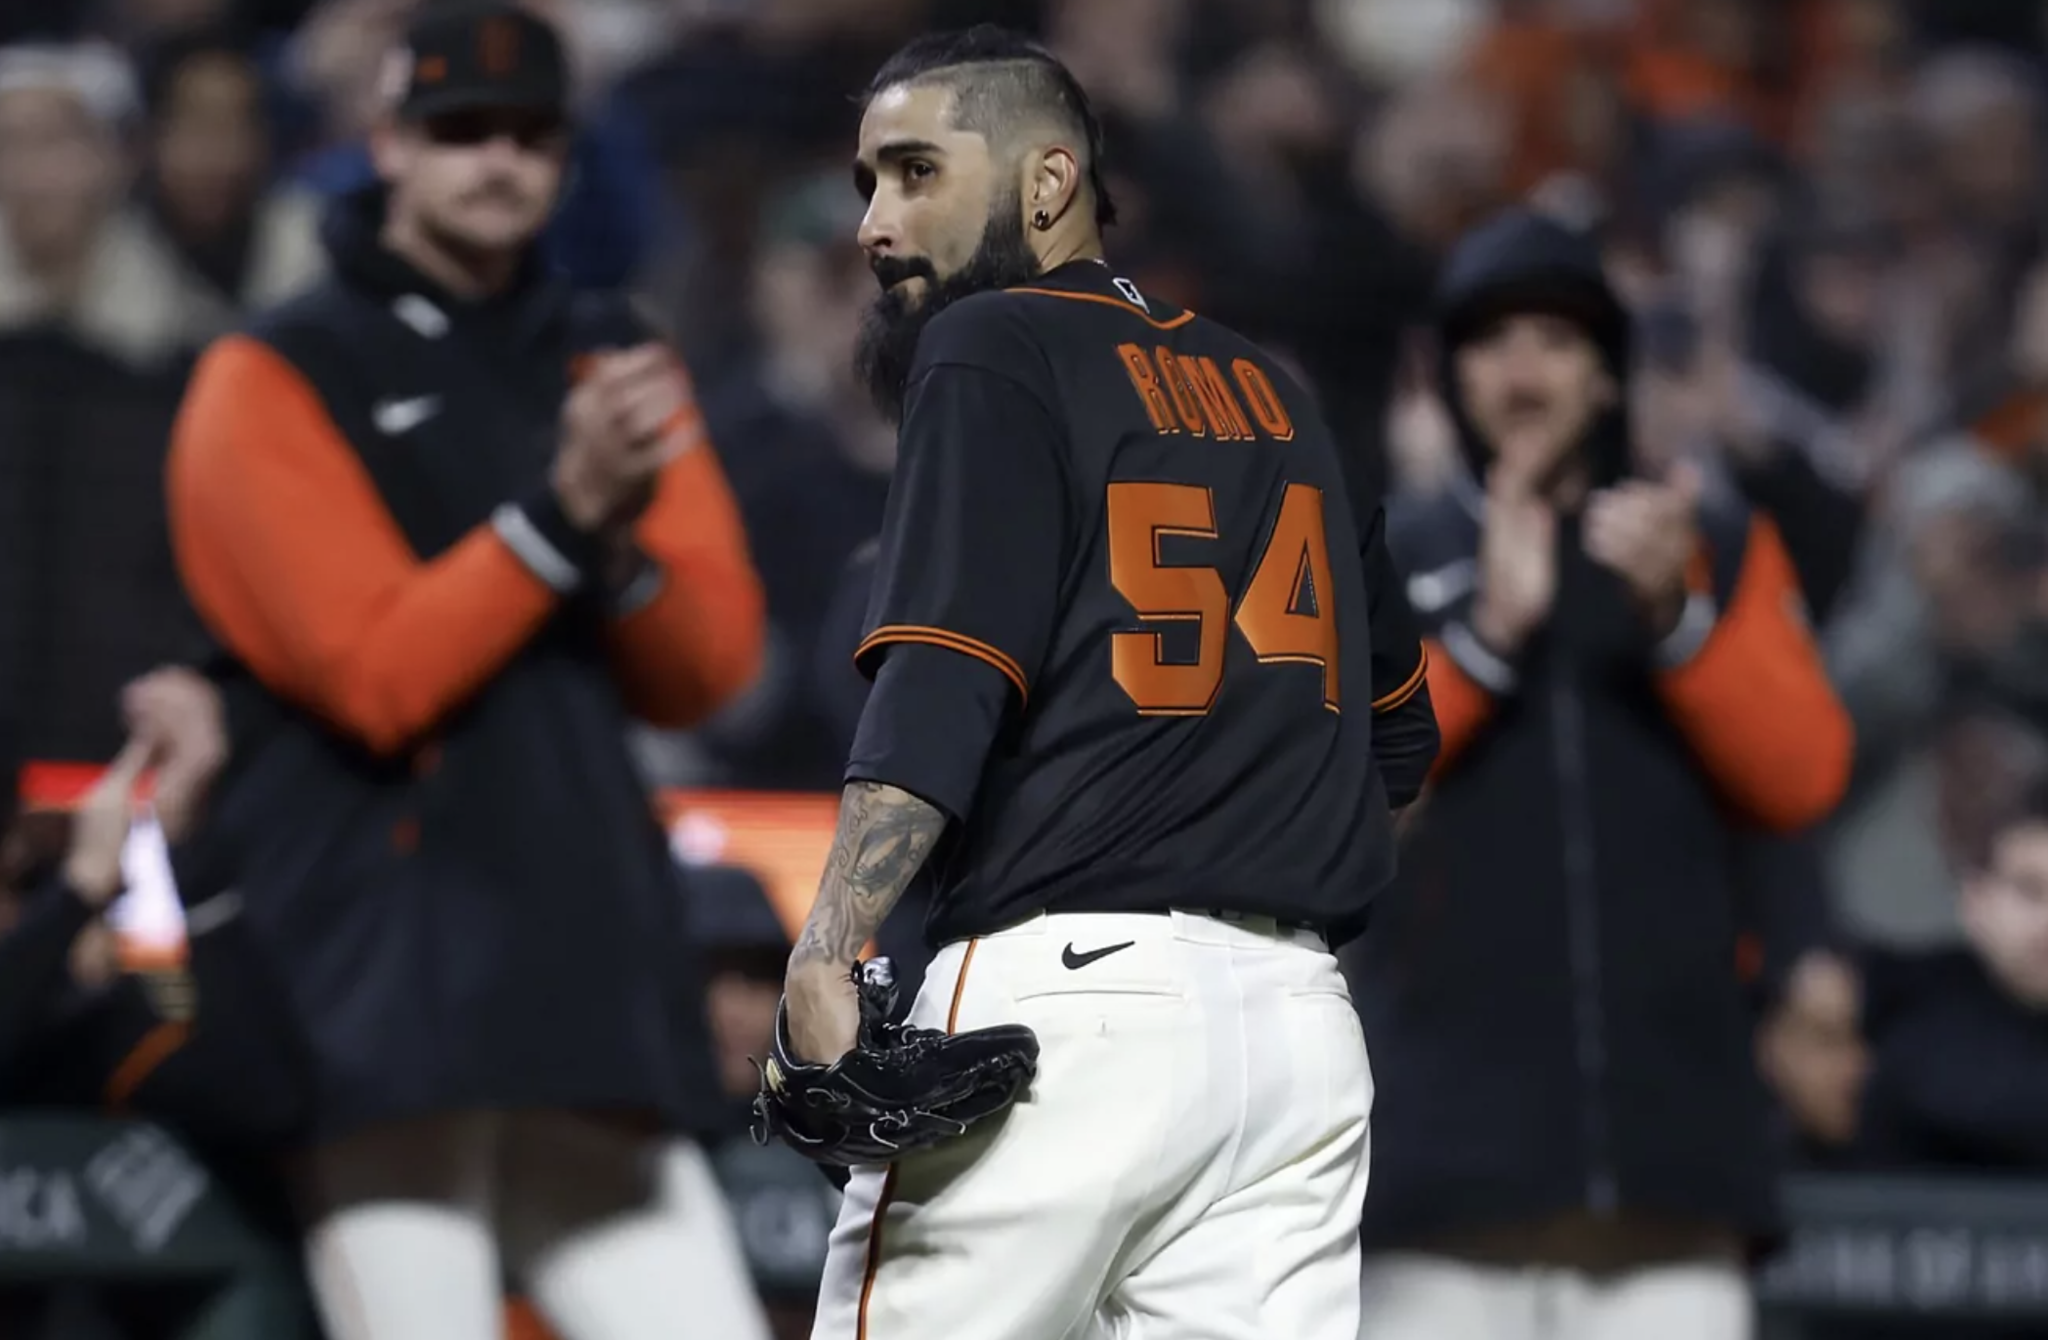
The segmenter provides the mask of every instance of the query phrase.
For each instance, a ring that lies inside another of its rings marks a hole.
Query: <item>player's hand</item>
[[[63,879],[82,900],[95,909],[104,909],[125,886],[122,857],[134,813],[136,788],[152,757],[148,743],[132,738],[74,814],[70,846],[63,865]]]
[[[122,696],[122,709],[132,738],[147,746],[156,774],[152,805],[167,840],[176,845],[192,833],[211,785],[229,755],[219,692],[209,680],[192,670],[173,667],[160,669],[126,686]]]
[[[788,1038],[796,1058],[825,1065],[838,1060],[856,1046],[860,1021],[860,1002],[857,988],[847,967],[821,963],[791,964],[785,983],[784,1002]]]
[[[1694,464],[1680,463],[1668,481],[1631,480],[1595,493],[1588,503],[1584,520],[1584,548],[1591,558],[1623,577],[1656,635],[1663,636],[1676,627],[1685,607],[1687,568],[1698,549],[1697,509],[1703,478]]]
[[[674,438],[668,428],[692,406],[691,387],[674,358],[664,347],[650,343],[625,351],[597,355],[590,373],[572,389],[564,407],[562,437],[553,472],[553,486],[571,522],[590,532],[629,521],[650,503],[658,475],[687,439]]]
[[[1483,513],[1479,581],[1471,619],[1472,632],[1490,649],[1502,655],[1514,655],[1549,615],[1555,600],[1557,581],[1556,543],[1557,519],[1555,508],[1538,490],[1534,478],[1508,462],[1529,459],[1530,453],[1504,453],[1502,461],[1490,470]]]

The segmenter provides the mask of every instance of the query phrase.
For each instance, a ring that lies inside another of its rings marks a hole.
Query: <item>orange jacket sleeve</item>
[[[1440,641],[1432,637],[1424,641],[1428,692],[1435,712],[1440,741],[1437,757],[1429,773],[1432,782],[1443,776],[1474,738],[1496,708],[1494,695],[1462,669]]]
[[[487,525],[481,526],[429,563],[417,558],[363,466],[304,377],[271,347],[237,335],[214,344],[196,369],[173,432],[166,477],[171,539],[185,589],[212,632],[267,685],[379,754],[400,753],[492,678],[551,617],[559,599]]]
[[[1853,730],[1847,712],[1827,679],[1821,656],[1808,627],[1792,564],[1774,525],[1760,515],[1751,521],[1741,568],[1725,609],[1696,654],[1681,666],[1659,672],[1658,685],[1668,711],[1727,800],[1756,824],[1782,832],[1808,826],[1829,814],[1846,790],[1853,757]]]
[[[751,562],[739,512],[694,405],[671,430],[688,438],[684,452],[665,469],[650,507],[636,525],[634,540],[659,571],[656,595],[614,623],[610,637],[614,671],[629,707],[644,720],[669,729],[694,725],[748,687],[760,672],[765,638],[764,598],[760,581]]]

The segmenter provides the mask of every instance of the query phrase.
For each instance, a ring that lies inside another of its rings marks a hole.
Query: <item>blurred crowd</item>
[[[920,27],[992,20],[1038,32],[1098,100],[1122,219],[1109,244],[1124,274],[1266,343],[1302,373],[1349,453],[1358,489],[1410,500],[1455,487],[1462,467],[1425,336],[1438,260],[1461,231],[1516,200],[1595,232],[1636,323],[1635,410],[1646,473],[1692,461],[1779,522],[1859,743],[1852,791],[1794,868],[1805,915],[1788,952],[1768,933],[1746,960],[1758,991],[1758,1055],[1804,1158],[1823,1166],[1893,1164],[2048,1174],[2048,449],[2048,6],[2028,0],[551,0],[583,79],[573,184],[545,244],[581,284],[631,287],[681,350],[742,511],[768,600],[769,650],[759,683],[702,729],[637,742],[655,783],[834,790],[849,740],[847,649],[832,617],[845,569],[877,530],[894,450],[847,358],[872,282],[853,237],[861,206],[848,175],[858,92],[882,56]],[[161,460],[186,374],[204,344],[319,274],[321,202],[369,175],[362,140],[408,0],[44,0],[0,13],[0,697],[19,758],[102,761],[121,745],[120,686],[187,651],[194,631],[167,554]],[[771,1012],[781,949],[760,923],[714,1008],[735,1095],[752,1090],[741,1058]]]

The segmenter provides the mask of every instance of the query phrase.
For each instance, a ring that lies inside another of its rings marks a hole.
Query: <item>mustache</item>
[[[938,279],[935,268],[929,258],[882,256],[870,260],[870,267],[880,287],[886,292],[899,283],[911,278],[924,278],[928,283],[936,284]]]
[[[526,203],[527,194],[511,181],[503,179],[493,179],[485,182],[463,197],[464,203],[477,203],[494,200],[500,200],[514,205]]]

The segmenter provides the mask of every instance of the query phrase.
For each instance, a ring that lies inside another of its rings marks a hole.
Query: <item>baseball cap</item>
[[[489,110],[539,111],[567,115],[570,91],[569,65],[561,37],[550,24],[518,5],[507,3],[470,3],[451,7],[430,5],[409,27],[402,55],[404,63],[394,108],[401,118],[411,121],[458,111]]]

